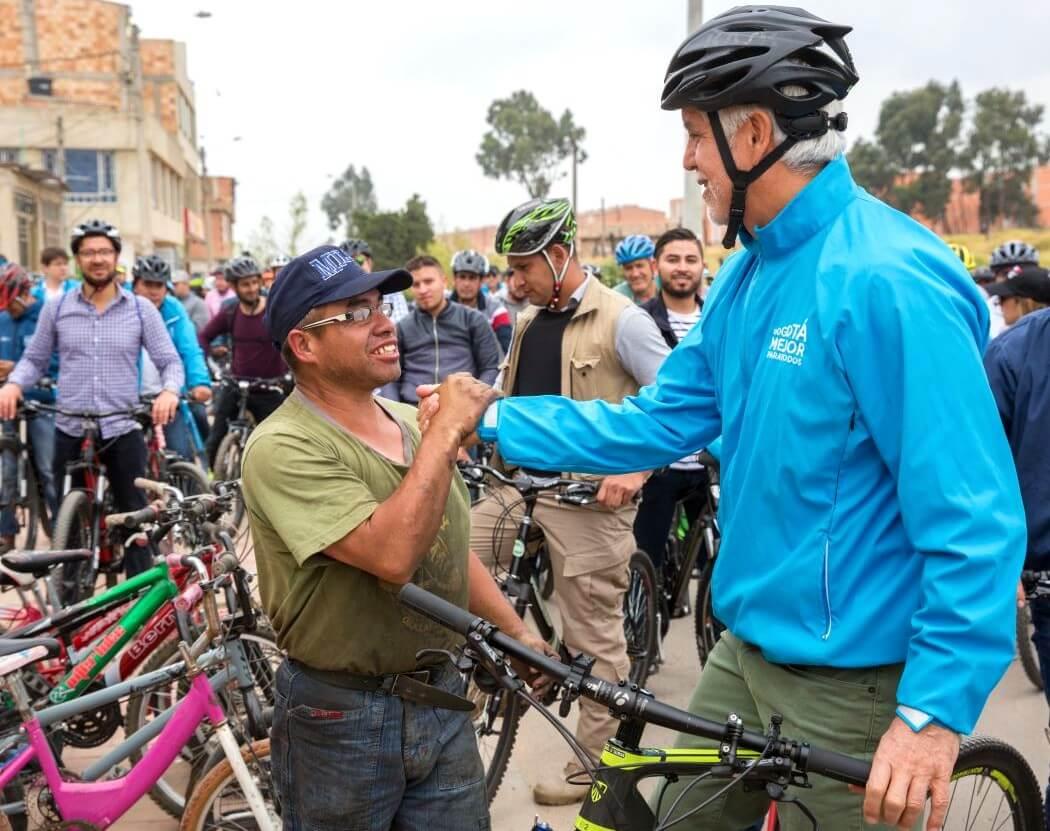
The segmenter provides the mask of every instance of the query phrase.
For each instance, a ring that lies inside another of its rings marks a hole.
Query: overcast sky
[[[318,203],[332,180],[351,163],[371,169],[381,209],[398,209],[413,192],[421,193],[438,231],[495,223],[526,194],[518,184],[484,178],[475,160],[491,100],[528,88],[556,116],[568,107],[586,131],[587,162],[579,168],[580,209],[628,203],[665,210],[682,188],[680,159],[683,137],[679,116],[658,108],[663,76],[669,57],[685,35],[686,0],[525,0],[387,0],[363,2],[196,0],[197,5],[167,0],[136,0],[132,15],[145,36],[186,41],[190,75],[195,83],[200,140],[207,150],[210,171],[238,179],[236,237],[243,241],[265,214],[275,220],[280,243],[287,237],[289,199],[301,188],[312,209],[306,244],[322,243],[329,233]],[[862,78],[847,100],[850,141],[873,132],[881,100],[893,91],[958,77],[968,98],[993,84],[1019,88],[1050,110],[1050,66],[1045,45],[1050,16],[1047,0],[809,0],[808,9],[832,21],[855,27],[848,40]],[[706,0],[705,19],[737,4],[720,0]],[[196,10],[212,12],[206,20],[193,16]],[[568,195],[568,177],[556,187]]]

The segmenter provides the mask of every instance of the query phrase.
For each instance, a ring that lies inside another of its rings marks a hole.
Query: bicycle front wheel
[[[624,598],[624,629],[630,666],[629,680],[642,687],[648,677],[657,654],[658,623],[657,614],[657,584],[655,570],[649,557],[645,552],[639,550],[632,554],[629,564],[629,583]]]
[[[54,525],[53,548],[57,550],[92,548],[94,521],[92,504],[88,493],[82,490],[71,490],[62,500]],[[90,561],[65,564],[61,570],[61,587],[60,595],[63,605],[70,605],[93,595],[96,581],[95,565]]]
[[[181,491],[186,497],[210,493],[210,485],[206,474],[197,464],[185,461],[176,461],[168,464],[166,480],[170,484]]]
[[[521,698],[502,688],[498,688],[492,693],[484,692],[472,679],[465,696],[475,705],[471,717],[485,773],[486,792],[489,804],[493,801],[505,775],[516,738],[520,719],[527,706]]]
[[[240,435],[235,432],[228,432],[223,438],[218,447],[215,459],[215,478],[219,481],[223,481],[239,479],[241,475],[241,462],[243,449]],[[242,495],[238,492],[234,499],[233,506],[231,510],[230,522],[235,528],[239,528],[245,513],[245,507]]]
[[[261,829],[250,809],[228,759],[224,759],[221,763],[214,767],[194,788],[187,801],[180,825],[180,831],[216,831],[223,829],[246,831]],[[261,794],[270,814],[270,828],[277,829],[281,826],[272,785],[270,770],[270,741],[266,739],[255,742],[241,751],[251,777]]]
[[[1040,786],[1031,768],[1016,749],[998,740],[982,737],[967,737],[962,742],[950,785],[948,813],[942,827],[947,831],[976,831],[980,829],[1003,829],[1015,831],[1045,831],[1043,796]],[[931,809],[927,806],[926,817]]]
[[[1017,629],[1016,634],[1018,655],[1026,676],[1037,689],[1042,690],[1044,686],[1039,660],[1032,641],[1033,628],[1030,609],[1027,605],[1017,609],[1016,624]]]
[[[711,584],[714,561],[709,559],[703,569],[697,584],[694,619],[695,636],[699,660],[702,668],[725,627],[714,615],[712,604],[712,593]]]

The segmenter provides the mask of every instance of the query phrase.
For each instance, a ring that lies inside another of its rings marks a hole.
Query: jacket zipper
[[[827,532],[825,538],[822,573],[823,583],[823,596],[826,621],[826,627],[821,639],[827,641],[830,637],[833,627],[832,608],[830,594],[830,538],[837,507],[838,493],[846,451],[845,443],[844,445],[837,473],[835,490]],[[856,414],[854,410],[850,417],[847,436],[852,433],[855,427]]]

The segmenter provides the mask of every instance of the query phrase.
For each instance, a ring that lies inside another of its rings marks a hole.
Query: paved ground
[[[498,831],[529,831],[537,814],[558,831],[572,828],[576,811],[574,807],[541,809],[532,803],[531,784],[540,771],[562,766],[569,751],[553,728],[533,711],[524,719],[506,777],[492,808],[492,827]],[[1016,661],[996,689],[979,726],[979,733],[1003,738],[1019,749],[1042,779],[1050,766],[1050,748],[1042,728],[1047,722],[1047,709],[1043,694],[1030,685]],[[658,698],[684,707],[700,671],[692,637],[692,623],[688,620],[674,621],[665,647],[667,660],[661,671],[651,679],[650,687]],[[122,831],[175,831],[178,822],[162,813],[148,798],[144,798],[116,827]],[[100,750],[69,752],[66,761],[71,770],[81,769],[119,740],[119,736]],[[651,727],[644,736],[648,745],[667,745],[673,740],[668,731]],[[0,598],[4,605],[15,600],[10,593]]]

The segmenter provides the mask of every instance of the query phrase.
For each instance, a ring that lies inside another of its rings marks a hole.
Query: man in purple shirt
[[[35,334],[0,392],[0,419],[14,419],[23,389],[34,384],[48,369],[53,351],[58,350],[60,370],[57,407],[76,412],[111,412],[132,409],[139,404],[139,353],[144,347],[160,373],[163,389],[153,404],[153,421],[164,426],[173,419],[178,403],[178,393],[184,383],[183,366],[157,309],[150,302],[119,287],[114,279],[121,242],[117,229],[102,221],[92,219],[74,228],[70,245],[84,279],[82,287],[45,303]],[[147,458],[146,445],[139,425],[128,415],[115,415],[100,420],[101,438],[100,451],[118,511],[133,511],[146,507],[146,496],[134,486],[134,479],[145,474]],[[77,458],[83,436],[82,419],[60,415],[56,416],[55,482],[63,482],[67,463]],[[151,557],[148,547],[130,544],[125,551],[125,572],[130,577],[149,568]]]
[[[225,269],[226,279],[236,293],[237,301],[228,301],[198,334],[199,343],[207,353],[213,340],[222,335],[229,335],[232,352],[230,374],[235,379],[275,379],[287,375],[288,369],[264,322],[267,299],[262,293],[261,270],[254,258],[243,256],[232,259]],[[218,446],[227,430],[228,420],[236,415],[239,402],[237,389],[224,385],[216,396],[213,423],[207,439],[207,451],[210,464],[214,464]],[[282,403],[284,396],[276,392],[251,392],[247,407],[258,424]]]

